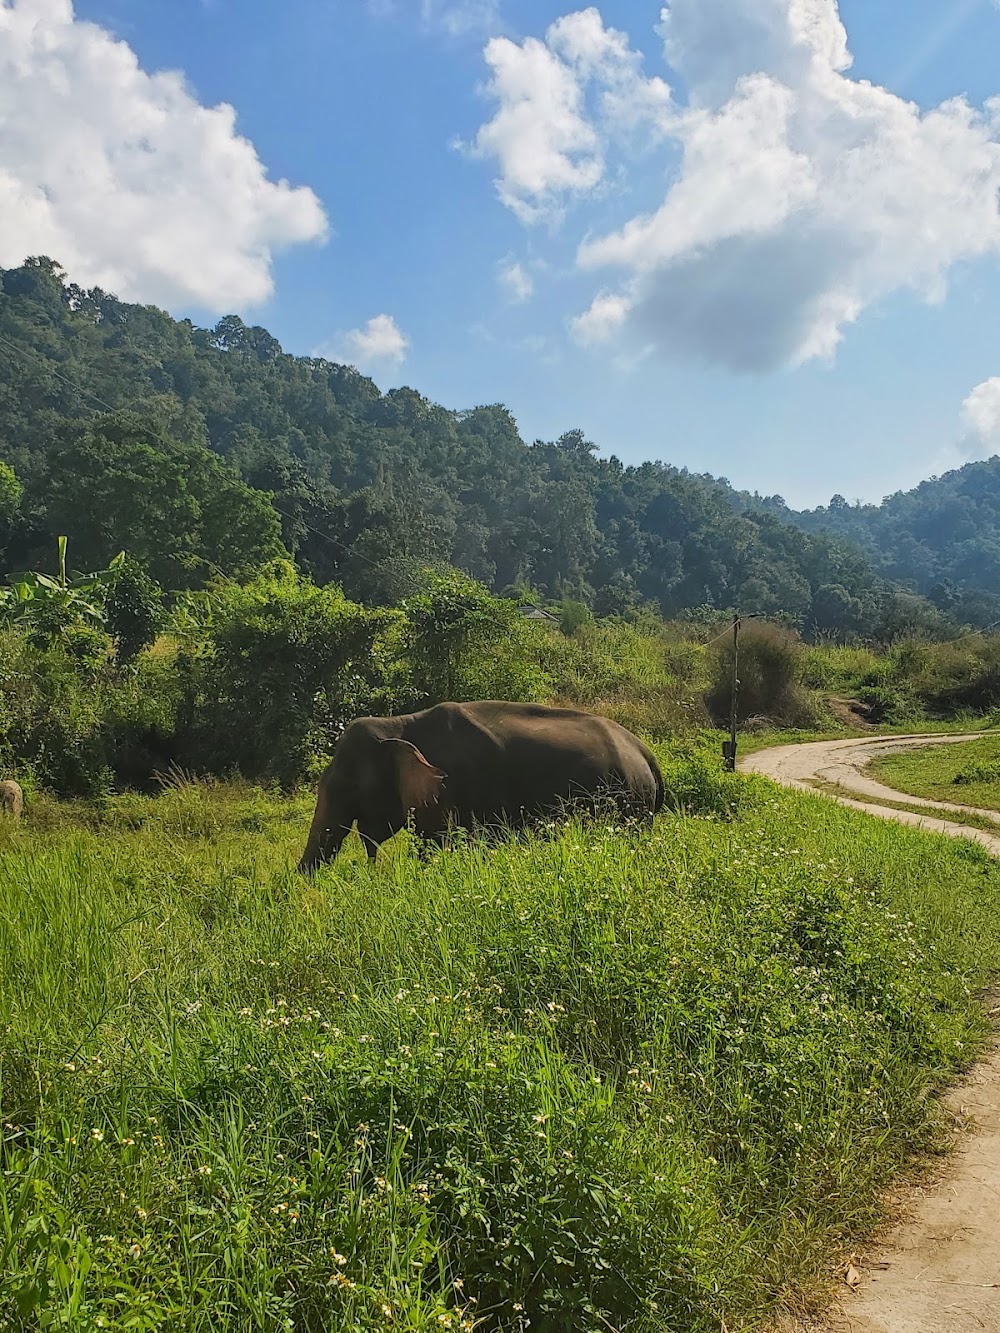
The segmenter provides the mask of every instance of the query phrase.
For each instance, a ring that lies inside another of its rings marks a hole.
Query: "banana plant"
[[[0,626],[41,623],[57,626],[77,621],[98,626],[103,625],[106,596],[112,587],[125,560],[124,550],[115,556],[103,570],[85,574],[67,575],[67,538],[61,535],[58,539],[58,575],[54,577],[40,572],[21,573],[9,576],[7,588],[0,587]]]

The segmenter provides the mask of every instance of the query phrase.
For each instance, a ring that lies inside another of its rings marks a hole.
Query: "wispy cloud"
[[[499,281],[511,299],[518,303],[524,302],[530,299],[534,293],[535,288],[533,276],[521,262],[509,258],[501,262],[498,277]]]
[[[364,0],[365,8],[376,19],[386,19],[416,13],[425,31],[442,31],[452,37],[486,36],[497,31],[500,24],[501,0]]]
[[[453,36],[462,36],[472,34],[480,35],[496,31],[500,18],[500,0],[421,0],[421,17],[426,26],[439,28]]]

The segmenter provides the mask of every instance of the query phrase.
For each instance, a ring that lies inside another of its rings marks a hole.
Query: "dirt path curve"
[[[823,1326],[830,1333],[1000,1333],[1000,1047],[944,1100],[961,1132],[956,1151],[936,1181],[910,1192],[903,1206],[903,1219],[857,1267],[861,1282],[855,1292],[848,1289]],[[970,807],[920,800],[881,785],[865,775],[865,766],[877,756],[899,750],[980,738],[985,732],[969,736],[924,735],[810,743],[757,752],[738,763],[741,771],[764,774],[788,786],[816,793],[818,783],[840,804],[929,830],[975,840],[1000,857],[1000,817],[995,812],[972,810],[999,823],[996,835],[937,817],[873,805],[873,800],[894,800],[942,811],[970,811]],[[831,794],[831,783],[852,796]]]

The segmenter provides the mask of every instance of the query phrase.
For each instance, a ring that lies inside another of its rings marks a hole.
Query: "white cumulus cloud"
[[[61,263],[75,282],[111,289],[123,298],[164,305],[192,304],[213,312],[244,309],[264,301],[272,291],[272,255],[289,246],[323,238],[327,224],[322,205],[310,189],[271,181],[252,144],[237,132],[233,107],[200,105],[177,72],[145,73],[131,48],[97,25],[75,19],[71,0],[0,0],[0,265],[17,265],[28,255],[46,254]]]
[[[975,387],[965,400],[962,407],[962,419],[969,432],[959,449],[964,459],[988,457],[1000,451],[1000,377],[993,377]]]
[[[492,38],[483,51],[492,76],[485,92],[499,104],[494,118],[480,128],[470,150],[477,156],[496,159],[499,168],[496,186],[500,199],[526,224],[558,217],[568,196],[590,194],[605,177],[605,138],[662,111],[670,102],[669,88],[661,79],[646,80],[640,70],[641,61],[621,32],[606,28],[596,8],[562,17],[549,27],[544,41],[531,37],[519,43],[505,37]]]
[[[383,368],[396,368],[405,361],[411,342],[390,314],[381,314],[372,318],[363,327],[352,330],[316,350],[316,354],[352,364],[362,371],[371,372]]]
[[[518,261],[512,260],[506,260],[501,265],[499,271],[499,281],[512,299],[517,302],[527,301],[534,293],[534,279],[526,267]]]
[[[583,341],[625,337],[672,357],[693,357],[741,371],[761,372],[832,355],[847,329],[868,307],[905,288],[930,301],[942,298],[953,265],[1000,251],[1000,98],[977,110],[961,97],[925,111],[880,87],[848,77],[851,59],[836,0],[673,0],[660,14],[666,60],[682,77],[689,94],[684,106],[671,99],[665,84],[644,77],[625,37],[604,28],[594,8],[567,16],[549,28],[544,44],[533,38],[504,52],[507,70],[522,69],[528,53],[561,87],[560,107],[573,107],[578,118],[567,137],[590,172],[559,172],[560,158],[526,152],[566,122],[539,99],[519,103],[521,119],[502,136],[495,131],[513,105],[507,82],[493,80],[501,111],[480,133],[477,145],[500,161],[500,196],[521,216],[542,204],[551,212],[600,185],[627,114],[665,140],[663,203],[606,234],[587,238],[577,250],[580,269],[605,275],[593,305],[572,326]],[[525,158],[536,165],[534,177],[522,169]]]

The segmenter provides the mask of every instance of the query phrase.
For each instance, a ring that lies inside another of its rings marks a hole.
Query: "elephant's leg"
[[[380,845],[397,831],[387,827],[380,828],[377,826],[363,823],[358,821],[358,832],[366,851],[370,863],[375,863]]]

